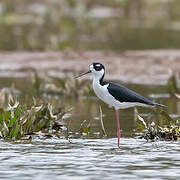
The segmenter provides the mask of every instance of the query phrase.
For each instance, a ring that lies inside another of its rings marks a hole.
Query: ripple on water
[[[49,178],[58,179],[67,179],[67,177],[73,177],[75,179],[106,179],[121,178],[132,179],[136,178],[176,179],[180,176],[179,170],[180,168],[180,157],[179,142],[163,142],[147,143],[143,140],[128,138],[121,138],[121,149],[117,149],[117,139],[112,138],[110,139],[72,139],[72,143],[69,143],[66,139],[46,140],[34,140],[31,144],[21,143],[22,144],[1,141],[0,152],[0,178],[5,179],[13,177],[13,179],[26,179],[30,178],[37,179]]]

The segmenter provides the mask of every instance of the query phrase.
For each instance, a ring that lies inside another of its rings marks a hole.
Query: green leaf
[[[180,133],[180,129],[179,128],[175,128],[176,132]]]
[[[11,131],[10,138],[16,138],[16,140],[18,136],[20,136],[19,132],[20,128],[20,126],[21,125],[17,124],[14,129],[15,130]]]
[[[37,72],[35,72],[34,77],[34,85],[36,92],[37,97],[39,97],[40,93],[40,87],[41,81],[39,77]]]
[[[164,111],[161,112],[161,117],[164,122],[165,120],[166,125],[168,125],[173,122],[175,121]]]
[[[4,119],[4,118],[3,114],[0,114],[0,123],[2,123]]]
[[[142,131],[143,130],[145,129],[143,124],[139,124],[138,129]]]
[[[25,104],[23,104],[21,111],[22,109],[22,113],[25,113],[23,112],[27,111],[27,105]]]
[[[88,127],[84,127],[83,130],[83,132],[88,134],[90,130],[90,128]]]
[[[169,80],[168,81],[168,85],[167,85],[170,92],[171,93],[175,93],[177,89],[176,86],[175,76],[171,76]]]
[[[14,116],[17,118],[19,118],[21,114],[21,107],[19,106],[15,109]]]
[[[55,77],[54,79],[57,84],[58,82],[59,86],[60,86],[64,89],[66,89],[66,85],[65,87],[66,81],[65,80],[61,78],[57,78]]]
[[[42,130],[43,127],[45,127],[46,123],[43,119],[42,121],[40,121],[36,128],[35,127],[34,131],[37,132],[41,130]]]
[[[14,124],[15,121],[16,123],[17,118],[15,117],[13,118],[12,118],[7,126],[10,127]]]
[[[167,87],[168,85],[168,88],[170,92],[170,93],[174,93],[176,90],[174,86],[174,83],[171,81],[169,81]]]
[[[3,113],[3,120],[8,121],[11,117],[11,111],[7,111]]]
[[[179,126],[180,124],[180,119],[178,121],[177,119]]]

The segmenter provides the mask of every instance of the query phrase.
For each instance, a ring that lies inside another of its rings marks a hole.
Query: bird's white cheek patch
[[[93,71],[94,69],[93,70],[93,65],[90,65],[90,70]]]

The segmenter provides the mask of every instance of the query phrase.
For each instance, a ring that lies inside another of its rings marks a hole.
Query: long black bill
[[[78,78],[84,75],[91,73],[91,70],[88,71],[77,76],[74,78]]]

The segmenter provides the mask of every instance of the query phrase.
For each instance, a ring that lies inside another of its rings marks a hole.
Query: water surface
[[[31,143],[24,143],[19,144],[6,142],[1,141],[0,152],[0,158],[1,162],[0,167],[0,178],[3,179],[48,179],[48,178],[55,179],[113,179],[117,178],[136,179],[144,178],[159,179],[177,179],[180,175],[180,158],[179,142],[166,142],[146,143],[145,141],[132,138],[121,138],[121,150],[117,149],[116,140],[115,138],[108,138],[106,139],[73,139],[71,144],[65,139],[42,140],[36,139]]]
[[[114,110],[94,97],[82,97],[78,99],[57,97],[50,97],[51,101],[55,101],[58,107],[63,104],[67,109],[73,107],[72,116],[64,120],[65,126],[71,120],[69,128],[70,132],[70,138],[69,140],[62,136],[59,137],[55,136],[48,138],[33,136],[32,140],[14,141],[8,141],[0,140],[0,179],[56,179],[89,179],[113,179],[117,178],[134,179],[179,179],[180,175],[180,155],[179,142],[174,141],[164,142],[165,141],[151,142],[147,142],[143,139],[137,139],[134,134],[134,130],[136,126],[136,122],[134,118],[134,109],[120,110],[121,138],[121,149],[117,149],[116,127]],[[167,95],[167,88],[163,86],[126,85],[130,88],[148,97],[156,97],[155,101],[168,105],[167,112],[178,117],[179,113],[179,101]],[[151,120],[160,118],[158,113],[154,109],[138,108],[139,113],[145,118]],[[85,120],[90,124],[90,133],[81,135],[78,131],[80,124]],[[99,118],[99,105],[101,105],[103,112],[103,120],[107,136],[103,138],[101,124]],[[15,81],[18,88],[21,89],[20,86],[19,81]],[[7,80],[5,85],[9,86]]]

